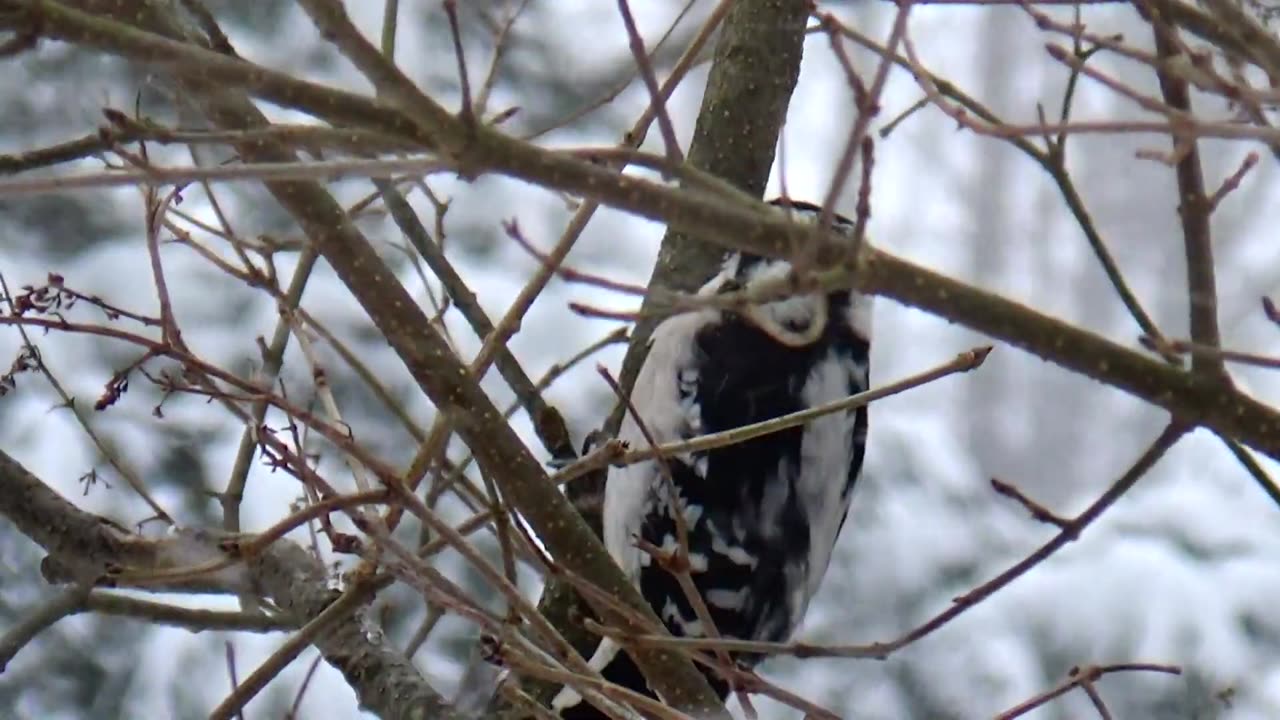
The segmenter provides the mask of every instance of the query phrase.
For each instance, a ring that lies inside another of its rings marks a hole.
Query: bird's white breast
[[[695,371],[694,338],[703,327],[720,320],[720,311],[703,310],[670,317],[654,330],[649,352],[634,386],[645,391],[633,394],[630,401],[656,443],[662,444],[701,433],[701,411],[690,397],[681,393],[681,383],[697,383],[697,378],[688,376]],[[645,461],[624,467],[611,469],[607,479],[603,512],[604,541],[607,549],[629,577],[634,579],[639,571],[640,551],[634,547],[632,537],[639,531],[656,484],[662,480],[658,465],[653,461]],[[620,427],[618,438],[634,449],[647,449],[649,443],[630,411]]]

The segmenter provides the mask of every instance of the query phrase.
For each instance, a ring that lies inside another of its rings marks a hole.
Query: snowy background
[[[1200,431],[1182,440],[1133,491],[1071,546],[958,620],[887,660],[776,660],[763,667],[774,680],[849,718],[986,718],[1060,682],[1071,665],[1139,661],[1179,664],[1185,675],[1123,674],[1098,684],[1117,718],[1280,718],[1280,514],[1218,440]],[[1053,533],[989,489],[989,478],[1005,479],[1064,516],[1080,511],[1137,457],[1164,424],[1162,412],[1010,348],[998,346],[984,368],[873,405],[868,467],[834,563],[800,636],[813,642],[885,642],[947,607],[950,600],[1025,556]],[[1037,166],[1008,145],[961,131],[934,109],[915,113],[878,146],[870,233],[885,249],[1135,346],[1138,333],[1050,182]],[[0,679],[0,718],[202,718],[229,690],[223,643],[232,641],[241,678],[283,641],[283,635],[195,634],[82,615],[60,623],[19,654]],[[11,287],[42,283],[50,271],[121,306],[154,313],[137,190],[0,197],[0,270]],[[1068,142],[1068,164],[1098,227],[1144,305],[1169,337],[1186,336],[1184,270],[1172,171],[1132,156],[1139,147],[1166,149],[1167,139],[1082,136]],[[631,60],[613,2],[534,2],[516,26],[491,107],[521,106],[507,127],[518,134],[543,127],[630,76]],[[1034,122],[1037,101],[1056,116],[1066,75],[1041,52],[1044,40],[1021,10],[930,7],[913,9],[911,30],[923,62],[1014,122]],[[156,392],[136,381],[123,402],[91,421],[173,514],[188,525],[219,524],[220,509],[204,492],[224,484],[242,430],[222,410],[193,399],[169,401],[162,421],[152,416]],[[30,149],[94,131],[103,105],[129,110],[137,94],[159,115],[170,106],[145,70],[49,43],[7,64],[0,82],[0,153]],[[572,211],[561,197],[497,177],[467,184],[442,174],[428,181],[435,193],[450,198],[448,252],[491,316],[499,316],[536,265],[502,233],[501,221],[516,218],[530,241],[549,248]],[[35,375],[0,402],[0,447],[82,506],[130,525],[148,515]],[[1260,165],[1214,217],[1223,338],[1227,347],[1266,353],[1279,332],[1258,311],[1258,298],[1278,290],[1275,163],[1265,152]],[[270,336],[275,307],[182,247],[168,246],[163,255],[185,337],[197,353],[241,373],[254,369],[257,336]],[[820,201],[853,118],[851,97],[824,35],[811,35],[771,187]],[[362,91],[365,81],[325,45],[291,2],[211,2],[240,53],[261,64]],[[569,314],[569,300],[627,309],[634,300],[556,281],[534,306],[511,347],[533,378],[616,326]],[[981,336],[883,300],[877,304],[871,375],[881,384],[921,370],[982,342]],[[340,283],[324,268],[312,278],[304,303],[373,367],[421,425],[432,412]],[[570,257],[573,266],[638,284],[647,280],[663,227],[601,210]],[[414,79],[439,97],[457,101],[456,75],[439,2],[404,0],[398,59]],[[120,344],[54,335],[37,339],[52,370],[83,405],[91,403],[112,371],[135,357]],[[408,436],[326,349],[326,366],[355,435],[397,464],[408,460]],[[0,627],[17,622],[52,593],[37,577],[38,549],[0,523]],[[614,102],[543,139],[551,145],[613,144],[648,102],[643,86],[632,82]],[[587,362],[546,393],[579,438],[608,411],[611,395]],[[415,659],[439,689],[450,693],[476,629],[447,616]],[[286,217],[248,183],[218,187],[238,233],[294,235]],[[246,530],[266,527],[299,494],[294,481],[258,468],[243,510]],[[353,695],[336,672],[321,663],[298,716],[325,720],[357,717]],[[246,718],[283,717],[315,653],[309,651],[248,708]],[[1137,117],[1136,109],[1086,80],[1079,90],[1075,118]],[[1086,9],[1091,28],[1145,43],[1150,33],[1125,6]],[[427,298],[389,220],[362,221],[413,292]],[[384,597],[386,630],[402,644],[421,620],[421,603],[399,590]],[[688,143],[705,78],[703,65],[669,103],[679,136]],[[889,4],[822,4],[878,38],[893,18]],[[1203,143],[1207,182],[1214,188],[1254,146]],[[651,45],[684,3],[652,0],[632,4]],[[895,70],[886,88],[883,122],[921,97],[909,74]],[[1078,690],[1027,717],[1048,720],[1094,716]],[[1234,368],[1239,384],[1264,401],[1280,399],[1274,373]],[[466,11],[473,76],[486,69],[491,44]],[[1100,56],[1096,65],[1154,93],[1154,79],[1131,66]],[[294,344],[285,376],[304,397],[311,377]],[[468,357],[479,345],[461,318],[449,313],[451,336]],[[348,5],[374,37],[382,2]],[[345,181],[333,187],[349,203],[372,190],[368,182]],[[16,356],[17,333],[0,330],[0,367]],[[183,211],[212,218],[200,192],[188,192]],[[112,486],[84,489],[77,479],[95,467]],[[762,718],[791,718],[796,713],[760,699]],[[485,385],[502,406],[512,399],[494,373]],[[190,162],[185,150],[155,148],[160,161]],[[438,558],[452,576],[468,577],[456,556]],[[624,350],[616,345],[598,358],[616,369]],[[327,456],[321,468],[342,479],[337,458]],[[860,69],[873,69],[873,57],[853,52]],[[535,448],[527,419],[514,422]],[[1201,111],[1226,113],[1206,100]],[[698,2],[692,20],[713,4]]]

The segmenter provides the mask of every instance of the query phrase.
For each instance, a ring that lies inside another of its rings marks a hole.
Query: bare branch
[[[1179,192],[1178,212],[1182,223],[1188,283],[1187,293],[1191,339],[1202,346],[1220,347],[1221,340],[1217,317],[1218,303],[1210,224],[1210,216],[1213,204],[1206,192],[1198,144],[1193,136],[1173,134],[1171,140],[1177,155],[1176,174]],[[1138,3],[1139,10],[1149,17],[1154,31],[1157,56],[1166,60],[1186,52],[1175,28],[1166,23],[1158,11],[1143,3]],[[1165,104],[1181,113],[1191,115],[1190,84],[1183,78],[1175,75],[1162,66],[1157,66],[1156,71]],[[1227,385],[1232,383],[1221,359],[1204,355],[1192,355],[1192,370]]]
[[[298,629],[299,624],[296,620],[285,616],[271,615],[258,612],[218,611],[184,607],[149,601],[131,596],[94,589],[77,611],[116,617],[127,618],[177,627],[193,632],[222,631],[278,632]]]
[[[83,582],[96,583],[109,568],[126,566],[167,568],[189,565],[194,558],[222,556],[214,535],[191,530],[159,541],[139,538],[79,509],[59,496],[5,453],[0,451],[0,513],[50,554],[43,565],[47,576],[69,574]],[[460,720],[401,653],[373,639],[365,632],[361,619],[349,610],[341,619],[310,638],[327,661],[344,674],[365,707],[385,716],[394,716],[399,708],[416,707],[436,717]],[[328,588],[325,570],[307,551],[287,541],[278,541],[229,572],[207,575],[201,589],[243,592],[259,589],[286,613],[309,620],[318,617],[334,602],[334,593]]]
[[[263,662],[242,682],[237,684],[232,693],[210,712],[209,720],[227,720],[240,715],[243,708],[254,697],[321,634],[343,618],[348,620],[358,606],[368,600],[367,587],[357,584],[348,589],[287,640]]]
[[[1185,426],[1175,422],[1168,425],[1139,458],[1095,502],[1069,521],[1055,537],[1032,553],[991,580],[955,599],[950,607],[893,641],[879,644],[883,655],[907,646],[935,631],[1022,575],[1077,538],[1079,534],[1138,482],[1187,431]]]
[[[1102,666],[1093,665],[1082,667],[1072,667],[1068,674],[1068,678],[1056,687],[1024,702],[996,716],[996,720],[1013,720],[1034,710],[1077,687],[1085,688],[1097,708],[1100,699],[1092,689],[1092,683],[1107,674],[1122,672],[1150,672],[1177,675],[1181,674],[1181,667],[1151,663],[1125,663]],[[1104,718],[1109,717],[1101,707],[1099,711]]]
[[[39,634],[63,618],[73,614],[82,608],[91,588],[87,585],[74,585],[60,591],[52,600],[43,604],[33,613],[14,625],[0,637],[0,672],[4,671],[15,656]]]
[[[1053,525],[1061,529],[1066,529],[1070,523],[1027,496],[1017,487],[993,477],[990,482],[994,491],[1003,496],[1011,498],[1029,512],[1032,517],[1038,521]]]
[[[845,412],[868,405],[872,402],[930,383],[950,375],[974,370],[982,365],[992,348],[987,346],[960,353],[952,360],[935,367],[900,380],[837,400],[761,422],[695,437],[691,439],[629,450],[615,461],[615,465],[628,465],[650,459],[704,451],[739,443],[808,423],[818,418],[839,412]]]
[[[629,0],[618,0],[618,8],[628,35],[630,48],[642,80],[651,97],[651,108],[656,115],[660,131],[663,138],[667,160],[673,167],[677,167],[683,163],[683,156],[652,65],[630,9]]]

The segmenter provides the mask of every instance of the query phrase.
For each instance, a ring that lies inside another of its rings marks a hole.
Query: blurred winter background
[[[852,719],[986,718],[1060,682],[1073,664],[1142,661],[1181,664],[1185,675],[1122,674],[1097,684],[1117,718],[1280,718],[1280,514],[1217,439],[1199,431],[1180,442],[1134,490],[1075,543],[974,610],[888,660],[778,660],[763,666],[772,679]],[[1065,516],[1081,510],[1138,456],[1163,426],[1162,412],[1011,348],[999,346],[984,367],[873,405],[868,469],[832,568],[801,634],[814,643],[890,640],[1022,557],[1053,535],[987,484],[998,476]],[[961,131],[934,109],[916,112],[878,145],[870,231],[879,246],[1135,346],[1138,333],[1044,172],[1008,145]],[[283,635],[198,634],[82,615],[60,623],[23,650],[0,677],[0,718],[199,718],[229,691],[224,644],[231,641],[241,678],[283,641]],[[137,189],[0,197],[0,270],[11,287],[42,283],[50,271],[121,306],[154,313]],[[1068,144],[1068,164],[1095,222],[1142,302],[1168,336],[1186,336],[1184,270],[1172,170],[1133,156],[1140,146],[1166,150],[1166,137],[1080,136]],[[490,107],[520,106],[506,126],[517,134],[545,127],[632,76],[632,62],[613,2],[532,2],[514,29]],[[224,484],[242,430],[219,407],[188,398],[167,402],[163,420],[151,415],[157,392],[137,381],[121,403],[90,421],[175,516],[188,525],[219,525],[220,507],[208,493]],[[1037,101],[1056,116],[1067,74],[1042,53],[1044,39],[1020,10],[922,6],[913,9],[911,29],[923,62],[1014,122],[1034,122]],[[0,83],[0,151],[28,150],[94,131],[103,105],[130,110],[138,93],[147,112],[173,117],[165,88],[139,68],[48,42],[6,64]],[[532,242],[548,248],[573,210],[562,197],[496,177],[467,184],[443,174],[428,181],[435,193],[449,199],[447,251],[492,317],[500,315],[536,264],[503,235],[501,222],[515,218]],[[38,376],[28,374],[0,404],[0,446],[82,506],[130,525],[148,515]],[[1259,167],[1213,218],[1225,345],[1266,353],[1280,331],[1263,319],[1258,298],[1277,289],[1275,163],[1265,152]],[[180,246],[163,252],[185,338],[199,354],[245,374],[259,363],[254,338],[271,335],[274,306]],[[851,95],[823,34],[811,34],[771,187],[820,201],[853,116]],[[240,53],[264,65],[365,92],[368,86],[320,37],[292,2],[210,2]],[[556,280],[534,306],[511,347],[534,378],[615,326],[570,314],[569,300],[629,309],[635,300]],[[983,342],[981,336],[883,300],[876,308],[872,380],[890,382]],[[432,412],[339,282],[325,268],[311,280],[304,305],[357,351],[423,425]],[[663,228],[616,212],[600,211],[570,258],[573,266],[638,284],[647,279]],[[399,42],[400,65],[433,95],[457,101],[456,73],[440,2],[405,0]],[[120,344],[54,334],[36,337],[47,363],[84,408],[134,353]],[[326,367],[355,436],[400,465],[412,454],[406,433],[326,347]],[[53,593],[38,577],[36,547],[0,523],[0,626],[18,622]],[[642,85],[631,81],[614,101],[544,138],[551,145],[613,144],[648,102]],[[547,392],[579,438],[607,412],[612,397],[589,362],[570,372]],[[477,630],[446,615],[415,659],[438,688],[450,693]],[[234,229],[242,235],[295,236],[288,219],[251,182],[217,187]],[[256,468],[244,509],[246,530],[269,526],[300,493],[293,479]],[[353,695],[338,674],[321,662],[295,716],[325,720],[358,717]],[[308,652],[247,709],[247,718],[284,717],[315,655]],[[423,604],[402,588],[382,599],[384,628],[402,646],[423,621]],[[428,295],[389,220],[362,221],[423,303]],[[1149,31],[1125,5],[1087,8],[1090,28],[1147,43]],[[1075,118],[1136,117],[1136,109],[1090,82],[1081,83]],[[893,15],[890,3],[822,3],[874,37],[884,38]],[[478,16],[506,2],[462,3],[473,73],[486,68],[492,43]],[[705,65],[688,79],[669,105],[680,136],[688,142],[705,77]],[[631,4],[651,45],[678,13],[684,2],[648,0]],[[1206,175],[1212,188],[1254,147],[1205,142]],[[887,86],[882,122],[917,102],[921,91],[905,72],[894,71]],[[1027,716],[1040,720],[1092,717],[1088,701],[1078,690]],[[1261,399],[1280,399],[1275,374],[1236,367],[1237,382]],[[1155,81],[1146,72],[1101,56],[1098,66],[1154,93]],[[288,362],[289,385],[306,399],[311,377],[294,344]],[[348,2],[348,6],[375,37],[382,2]],[[479,342],[452,312],[447,325],[463,353],[475,353]],[[367,180],[335,183],[337,195],[351,203],[372,190]],[[188,190],[182,210],[208,220],[212,213],[202,193]],[[6,367],[19,348],[16,331],[0,330],[0,364]],[[699,1],[675,35],[685,40],[713,3]],[[481,587],[457,556],[442,555],[446,572]],[[762,718],[796,718],[795,712],[760,699]],[[503,406],[512,396],[493,372],[485,385]],[[189,162],[184,150],[155,148],[160,161]],[[598,359],[616,369],[624,349],[614,345]],[[320,467],[341,480],[340,460],[329,454]],[[524,415],[515,416],[519,431],[537,448]],[[94,468],[111,487],[78,480]],[[869,54],[852,52],[860,69],[875,67]],[[539,581],[530,573],[524,587],[536,598]],[[430,206],[420,195],[413,201],[430,221]],[[204,149],[206,163],[226,156]]]

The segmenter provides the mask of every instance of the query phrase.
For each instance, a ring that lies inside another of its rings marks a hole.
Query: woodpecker
[[[609,551],[674,637],[704,637],[706,632],[675,577],[636,545],[637,537],[669,553],[679,549],[676,507],[683,510],[690,575],[721,637],[786,642],[799,625],[827,569],[862,465],[869,420],[865,406],[736,444],[666,458],[670,481],[656,460],[610,469],[605,492],[602,535]],[[868,389],[871,301],[854,291],[793,296],[738,311],[705,308],[667,318],[653,331],[649,351],[631,395],[633,409],[621,426],[618,437],[635,449],[649,446],[635,414],[657,443],[677,441],[760,422],[843,398]],[[718,273],[697,292],[701,297],[747,292],[787,279],[792,270],[789,261],[729,251]],[[634,662],[614,640],[604,638],[588,663],[609,681],[654,698]],[[570,688],[563,688],[551,705],[565,720],[594,720],[607,717]],[[769,203],[798,221],[816,222],[822,209],[809,203],[777,198]],[[723,699],[730,688],[723,678],[704,667],[710,683]],[[852,237],[854,223],[835,214],[831,229]],[[751,669],[763,658],[755,654],[734,654],[737,664]]]

